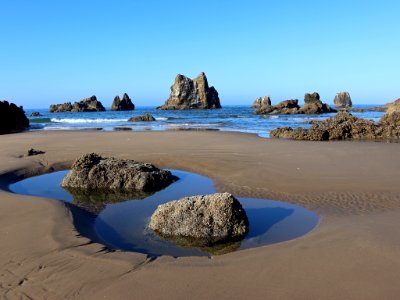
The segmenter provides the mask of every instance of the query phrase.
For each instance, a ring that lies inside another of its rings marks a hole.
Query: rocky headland
[[[221,106],[217,90],[213,86],[209,87],[205,73],[202,72],[193,80],[183,75],[179,74],[176,76],[174,84],[171,87],[171,92],[169,97],[166,101],[165,104],[157,108],[163,110],[171,110],[194,109],[212,109],[221,108]]]
[[[330,140],[340,140],[353,139],[362,140],[366,139],[371,140],[396,140],[400,139],[400,110],[394,110],[393,112],[385,114],[377,123],[370,120],[355,117],[350,113],[346,111],[340,111],[333,117],[320,122],[314,123],[309,129],[285,127],[275,129],[270,132],[271,137],[295,139],[296,140],[325,141]]]
[[[5,101],[0,101],[0,134],[4,134],[22,131],[23,130],[29,127],[29,121],[25,114],[22,106],[19,107],[13,103],[8,103],[10,102],[3,100]]]
[[[71,102],[67,102],[63,104],[54,104],[50,105],[49,112],[53,113],[54,112],[94,112],[105,111],[105,109],[101,102],[97,100],[96,96],[91,96],[91,97],[84,99],[79,102],[74,102],[72,105]]]
[[[124,93],[124,94],[121,101],[120,96],[116,96],[113,101],[111,106],[111,110],[114,111],[127,111],[134,110],[135,108],[135,106],[130,98],[127,93]]]
[[[316,92],[312,94],[306,93],[304,97],[304,107],[299,107],[297,99],[286,100],[279,103],[275,105],[271,105],[270,97],[262,97],[255,100],[252,106],[256,108],[254,112],[256,114],[318,114],[336,112],[336,110],[331,108],[328,104],[322,102],[318,93]]]
[[[62,181],[61,186],[68,189],[91,190],[98,192],[114,191],[118,192],[122,191],[127,192],[153,192],[164,188],[176,180],[176,177],[172,175],[170,171],[160,169],[151,164],[130,160],[126,160],[114,158],[104,158],[97,154],[93,153],[89,153],[82,156],[75,161],[70,171]]]
[[[242,238],[247,234],[249,227],[247,216],[239,201],[235,197],[228,193],[219,193],[215,194],[187,197],[160,205],[158,207],[151,217],[149,228],[153,230],[160,235],[167,238],[169,237],[182,238],[191,241],[192,245],[202,246],[211,245],[223,241]]]

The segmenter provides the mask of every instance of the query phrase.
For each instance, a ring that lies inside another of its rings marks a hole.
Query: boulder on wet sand
[[[348,92],[341,92],[337,93],[334,99],[334,104],[336,108],[348,108],[352,107],[352,103],[350,95]]]
[[[212,109],[221,108],[218,93],[214,87],[209,87],[205,73],[202,72],[193,80],[183,75],[178,74],[175,79],[174,83],[171,87],[171,92],[169,97],[166,101],[165,104],[157,108],[163,110],[171,110],[194,109]]]
[[[127,191],[137,191],[150,192],[157,191],[167,186],[176,180],[176,177],[172,175],[170,171],[159,169],[151,164],[138,162],[133,160],[129,160],[113,158],[104,158],[99,155],[94,153],[90,153],[82,156],[75,161],[71,169],[61,183],[62,187],[69,188],[102,191],[112,190]]]
[[[299,113],[306,114],[318,114],[336,112],[336,110],[331,108],[328,104],[324,103],[320,100],[320,95],[315,92],[311,94],[307,93],[306,93],[304,97],[304,106],[300,109]]]
[[[271,101],[270,96],[261,96],[263,97],[258,97],[253,103],[251,107],[253,108],[257,108],[258,109],[264,107],[271,107]]]
[[[336,115],[321,122],[315,123],[310,129],[298,128],[294,129],[290,127],[277,128],[270,132],[270,136],[274,137],[301,140],[324,141],[324,140],[367,139],[388,139],[386,140],[400,139],[400,112],[395,112],[391,114],[385,114],[378,123],[374,123],[373,121],[360,118],[358,118],[345,111],[339,111]]]
[[[96,95],[95,97],[94,95],[89,98],[84,99],[79,102],[75,102],[74,104],[71,104],[71,102],[67,102],[63,104],[54,104],[50,105],[49,112],[53,113],[54,112],[92,112],[105,111],[105,109],[101,102],[97,100]]]
[[[19,107],[13,103],[8,103],[10,102],[3,100],[5,101],[0,101],[0,134],[4,134],[9,133],[21,131],[29,127],[29,121],[25,114],[22,106]]]
[[[128,119],[129,122],[143,122],[156,121],[156,119],[150,114],[146,114],[139,116],[135,116]]]
[[[116,96],[113,101],[111,108],[112,111],[127,111],[134,110],[135,108],[135,106],[132,102],[130,98],[127,93],[124,93],[124,94],[121,101],[120,96]]]
[[[228,193],[219,193],[215,194],[187,197],[160,205],[158,207],[151,217],[149,228],[164,237],[184,237],[201,240],[204,245],[227,240],[241,238],[248,233],[249,227],[247,216],[239,201],[235,197]]]

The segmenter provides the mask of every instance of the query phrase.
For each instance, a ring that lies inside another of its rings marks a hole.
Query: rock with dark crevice
[[[195,244],[204,246],[209,245],[223,241],[239,239],[243,238],[247,233],[249,229],[249,224],[246,214],[239,201],[230,194],[226,193],[187,197],[160,205],[158,207],[151,217],[149,228],[153,230],[160,235],[167,238],[172,237],[173,239],[182,238],[186,240],[191,240]]]
[[[61,183],[62,187],[73,189],[93,190],[97,192],[116,191],[132,192],[136,191],[147,192],[154,192],[166,187],[177,179],[172,175],[170,171],[160,169],[151,164],[136,161],[113,158],[104,158],[99,155],[94,153],[90,153],[82,156],[75,161],[71,169]]]
[[[135,109],[135,106],[130,98],[127,93],[124,93],[124,94],[121,101],[120,96],[116,96],[113,101],[111,108],[112,111],[130,111]]]
[[[220,101],[217,90],[213,87],[209,87],[206,75],[202,72],[193,80],[183,75],[179,74],[176,76],[174,84],[171,87],[171,92],[169,97],[166,101],[165,104],[157,108],[163,110],[171,110],[194,109],[214,109],[221,108]]]

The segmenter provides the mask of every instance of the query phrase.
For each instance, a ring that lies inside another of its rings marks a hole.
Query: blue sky
[[[67,1],[41,0],[0,0],[0,99],[6,99],[29,108],[46,108],[52,103],[76,101],[94,94],[106,106],[110,106],[113,96],[127,92],[137,106],[161,105],[169,95],[169,90],[177,72],[193,78],[204,70],[210,82],[219,92],[222,104],[249,104],[258,96],[271,95],[273,103],[292,98],[303,99],[304,93],[318,91],[325,102],[331,103],[336,92],[344,90],[349,91],[355,104],[385,103],[400,97],[399,71],[400,67],[400,1],[243,1],[220,1],[216,0],[190,1],[166,0],[127,1],[71,0]]]

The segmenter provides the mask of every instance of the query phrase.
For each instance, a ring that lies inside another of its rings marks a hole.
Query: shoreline
[[[400,188],[397,183],[400,173],[400,163],[397,158],[399,144],[343,142],[325,143],[262,139],[253,134],[209,131],[147,132],[97,132],[65,131],[50,132],[40,131],[0,136],[2,143],[0,151],[0,266],[0,294],[11,297],[66,298],[130,297],[157,298],[172,297],[183,299],[190,295],[195,299],[207,297],[234,298],[250,297],[260,299],[268,295],[272,298],[289,299],[297,298],[360,299],[392,298],[400,293],[400,289],[396,283],[400,274],[400,259],[397,254],[400,246],[400,231],[396,222],[400,214]],[[241,197],[266,198],[295,203],[317,212],[321,216],[320,224],[305,236],[285,242],[231,253],[210,259],[194,257],[176,258],[162,256],[154,260],[142,254],[117,251],[108,253],[103,247],[77,235],[69,212],[58,202],[41,198],[18,195],[2,190],[9,180],[68,167],[79,154],[94,151],[104,155],[150,162],[161,167],[180,169],[205,175],[213,180],[218,191],[227,191]],[[45,154],[20,158],[29,148],[44,150]]]

